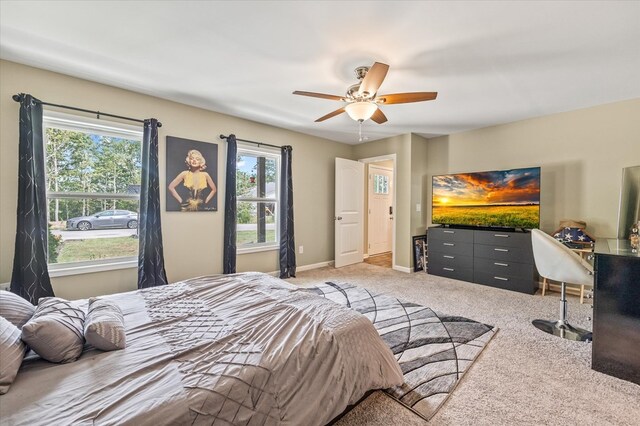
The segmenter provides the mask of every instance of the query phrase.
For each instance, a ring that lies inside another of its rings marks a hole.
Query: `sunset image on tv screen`
[[[531,229],[539,227],[540,179],[540,167],[519,169],[471,173],[454,174],[433,176],[432,224],[508,227]]]

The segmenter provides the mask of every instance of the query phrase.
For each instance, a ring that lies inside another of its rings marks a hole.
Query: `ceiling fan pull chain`
[[[361,120],[358,121],[359,125],[359,142],[361,142],[363,141],[362,134],[362,125],[363,121]]]

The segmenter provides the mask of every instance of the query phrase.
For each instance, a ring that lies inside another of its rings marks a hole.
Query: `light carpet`
[[[338,269],[327,267],[298,273],[298,277],[287,281],[304,287],[317,286],[327,281],[344,282],[429,307],[437,311],[469,318],[498,327],[499,331],[436,415],[428,422],[381,392],[375,392],[338,421],[335,426],[388,425],[637,425],[640,418],[640,386],[591,370],[591,344],[567,341],[541,332],[530,325],[533,319],[553,319],[559,316],[559,293],[549,293],[545,296],[523,294],[429,275],[423,272],[409,274],[366,264],[358,264]],[[593,312],[588,304],[581,305],[577,297],[569,296],[569,321],[576,326],[591,329],[591,324],[587,319]]]
[[[363,288],[344,283],[327,283],[304,290],[315,293],[363,314],[371,321],[383,340],[391,349],[402,370],[405,382],[401,385],[386,389],[386,393],[427,420],[433,416],[453,391],[465,373],[496,332],[495,328],[466,318],[436,312],[426,307],[389,296],[377,294]]]

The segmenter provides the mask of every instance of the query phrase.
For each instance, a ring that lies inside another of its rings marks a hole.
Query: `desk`
[[[640,253],[632,251],[628,240],[598,239],[594,250],[595,256],[594,307],[593,326],[592,369],[626,380],[640,384]]]

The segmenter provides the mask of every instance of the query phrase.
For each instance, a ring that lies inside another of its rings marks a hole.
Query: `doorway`
[[[359,161],[365,162],[365,169],[366,187],[364,192],[365,196],[365,228],[363,245],[365,254],[365,262],[374,265],[392,268],[394,263],[395,219],[395,155],[372,158]]]

